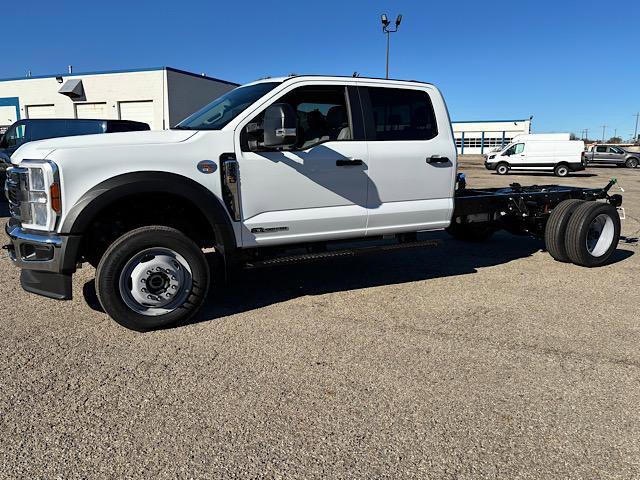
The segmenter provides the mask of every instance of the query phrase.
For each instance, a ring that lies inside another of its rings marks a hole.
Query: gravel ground
[[[475,158],[465,158],[461,164],[471,186],[548,183],[602,186],[615,174],[626,191],[622,241],[613,264],[593,270],[553,262],[537,240],[500,234],[480,246],[448,241],[438,248],[244,273],[236,285],[217,291],[203,314],[191,324],[143,335],[124,330],[99,311],[94,295],[91,268],[82,268],[74,278],[74,301],[58,302],[22,292],[17,271],[4,256],[0,260],[3,295],[0,306],[0,478],[380,478],[640,478],[640,310],[638,237],[640,233],[640,170],[595,168],[562,180],[546,175],[510,175],[503,178],[482,169]]]

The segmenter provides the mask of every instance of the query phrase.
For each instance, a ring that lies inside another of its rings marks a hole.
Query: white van
[[[583,158],[584,142],[575,140],[549,140],[526,135],[522,135],[499,152],[489,154],[485,162],[485,167],[489,170],[494,170],[501,175],[507,174],[511,170],[544,171],[553,171],[556,176],[564,177],[570,172],[584,170],[586,165]]]

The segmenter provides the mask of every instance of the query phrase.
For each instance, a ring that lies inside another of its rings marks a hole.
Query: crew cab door
[[[612,163],[612,159],[608,150],[608,147],[603,145],[597,145],[593,151],[593,161],[600,163]]]
[[[235,133],[236,155],[239,171],[242,236],[242,246],[272,245],[365,236],[367,212],[368,157],[357,90],[336,82],[292,81],[290,86],[260,107],[259,112],[252,114],[238,125]],[[296,111],[298,119],[298,144],[289,149],[251,151],[247,139],[247,124],[260,124],[265,109],[273,103],[288,103]]]
[[[369,176],[371,180],[367,198],[369,212],[367,235],[405,232],[446,227],[449,223],[453,209],[457,154],[448,113],[440,92],[434,87],[423,84],[409,85],[405,82],[394,84],[362,80],[358,86],[363,107],[369,157]]]
[[[616,163],[624,163],[625,159],[625,152],[621,149],[617,147],[608,147],[608,152],[610,156],[611,162]]]

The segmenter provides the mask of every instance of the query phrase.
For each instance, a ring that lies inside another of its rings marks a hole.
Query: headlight
[[[29,183],[31,191],[45,191],[45,184],[44,173],[42,168],[30,168],[30,183]]]
[[[55,229],[56,223],[61,210],[61,200],[58,169],[55,163],[50,161],[30,160],[23,160],[20,165],[28,170],[27,181],[23,184],[26,189],[22,198],[22,204],[20,208],[22,225],[26,228],[51,231]]]

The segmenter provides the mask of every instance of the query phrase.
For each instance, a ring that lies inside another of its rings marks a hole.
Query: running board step
[[[245,268],[250,269],[304,263],[312,262],[325,259],[337,258],[354,257],[373,253],[397,251],[439,246],[440,240],[424,240],[422,241],[405,242],[399,243],[338,250],[314,253],[308,253],[296,255],[277,257],[249,262],[245,263]]]

